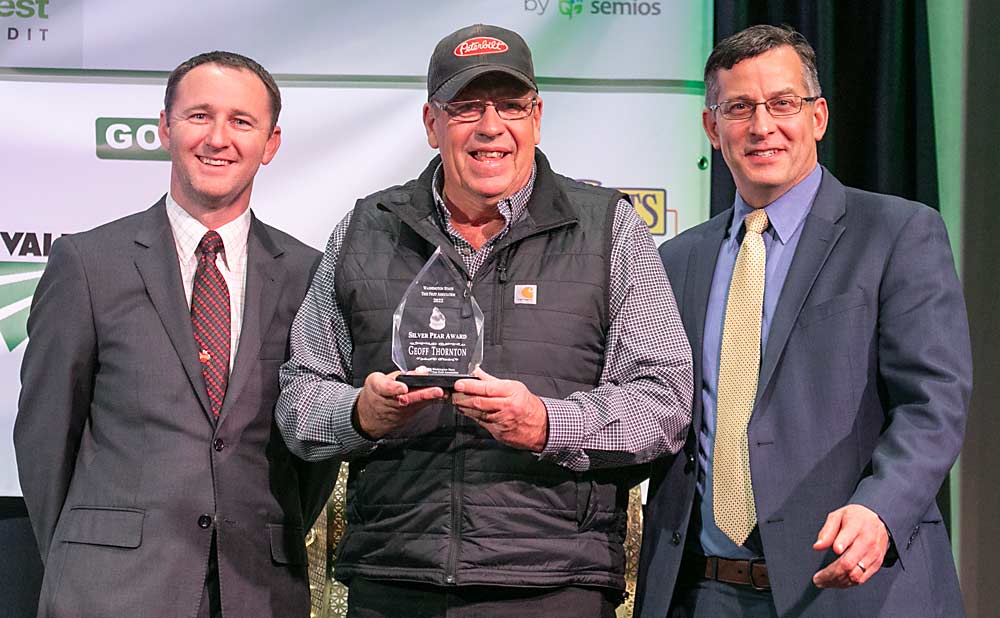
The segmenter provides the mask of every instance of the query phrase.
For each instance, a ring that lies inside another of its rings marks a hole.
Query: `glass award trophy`
[[[450,390],[458,379],[474,377],[470,374],[483,359],[483,313],[471,293],[470,287],[455,267],[437,248],[410,284],[393,315],[392,342],[392,360],[402,373],[396,379],[411,388],[439,387]]]

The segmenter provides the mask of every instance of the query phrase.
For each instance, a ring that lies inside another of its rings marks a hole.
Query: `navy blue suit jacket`
[[[822,182],[807,219],[774,315],[762,361],[756,401],[748,429],[751,471],[759,526],[776,608],[780,616],[955,617],[964,615],[949,540],[934,498],[960,450],[971,386],[971,355],[966,310],[943,221],[937,212],[918,203],[844,187],[824,168]],[[665,243],[660,250],[695,357],[694,417],[684,451],[654,463],[645,518],[635,616],[662,618],[667,614],[682,556],[695,497],[697,433],[701,422],[701,352],[705,313],[717,255],[733,213],[731,209]],[[811,549],[828,513],[850,503],[865,505],[882,517],[899,554],[862,586],[844,590],[821,590],[812,585],[811,576],[837,556]]]

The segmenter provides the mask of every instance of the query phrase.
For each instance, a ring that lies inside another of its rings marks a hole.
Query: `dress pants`
[[[675,590],[668,617],[673,618],[778,618],[770,591],[759,591],[747,586],[737,585],[702,579],[694,582],[679,582]]]
[[[198,613],[196,618],[222,618],[221,597],[219,581],[216,537],[213,532],[210,550],[208,569],[206,575],[205,588],[201,600]]]
[[[358,577],[350,581],[347,618],[615,618],[615,609],[621,602],[620,592],[605,589],[572,586],[553,588],[536,588],[489,586],[462,586],[448,587],[376,580]]]

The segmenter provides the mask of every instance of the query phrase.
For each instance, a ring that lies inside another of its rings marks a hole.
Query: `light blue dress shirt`
[[[717,390],[723,326],[730,282],[742,237],[743,219],[752,210],[737,193],[732,223],[719,251],[707,306],[702,353],[703,373],[702,396],[703,410],[698,442],[699,472],[696,508],[700,508],[702,528],[697,537],[700,547],[694,544],[695,535],[689,536],[689,547],[705,555],[745,559],[763,556],[757,529],[743,546],[737,546],[716,526],[713,511],[713,477],[712,458],[716,428]],[[803,223],[817,193],[822,176],[822,170],[818,164],[807,177],[765,208],[771,226],[763,234],[766,253],[765,283],[761,334],[762,358],[766,344],[772,318],[801,234]]]

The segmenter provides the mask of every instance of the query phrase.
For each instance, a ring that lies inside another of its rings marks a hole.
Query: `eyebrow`
[[[189,114],[199,110],[203,110],[209,112],[215,112],[218,110],[213,106],[204,102],[204,104],[191,105],[180,112],[184,114]],[[260,120],[255,115],[247,111],[239,109],[232,109],[230,116],[244,116],[256,121]]]
[[[808,95],[800,95],[796,93],[794,86],[781,89],[775,90],[765,95],[765,100],[769,100],[777,97],[789,95],[802,96],[810,96]],[[750,101],[754,100],[753,98],[747,95],[734,95],[722,100],[743,100]]]

